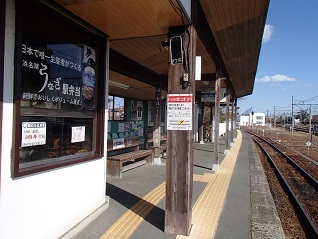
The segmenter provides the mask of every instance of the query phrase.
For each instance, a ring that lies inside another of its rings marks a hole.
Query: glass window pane
[[[92,151],[92,137],[93,119],[66,118],[62,117],[21,117],[21,136],[20,151],[20,164],[23,164],[33,162],[37,162],[59,157]]]
[[[124,120],[125,118],[125,111],[124,98],[120,97],[114,97],[114,120]]]
[[[15,67],[17,68],[15,76],[15,99],[21,104],[16,104],[16,125],[14,155],[14,176],[24,175],[88,160],[93,158],[100,157],[103,137],[99,137],[100,133],[100,126],[96,123],[103,118],[103,114],[97,115],[97,110],[102,111],[99,104],[104,95],[96,95],[96,90],[105,79],[98,72],[104,72],[104,45],[106,36],[89,26],[77,19],[73,21],[73,16],[67,14],[62,8],[58,11],[49,4],[44,4],[40,1],[26,1],[16,1],[16,44]]]
[[[80,30],[62,20],[57,14],[49,14],[45,11],[40,11],[28,4],[24,4],[24,9],[21,13],[21,26],[23,37],[21,42],[17,47],[21,54],[21,92],[21,106],[42,109],[48,109],[72,112],[90,112],[94,113],[96,109],[95,104],[95,90],[97,82],[96,70],[96,42]],[[59,32],[55,35],[53,32]]]
[[[113,117],[114,111],[114,97],[112,96],[108,96],[108,102],[109,116],[109,120],[113,120],[115,118]]]
[[[109,118],[109,120],[120,121],[126,120],[125,119],[125,99],[122,97],[113,96],[109,96],[108,99]]]

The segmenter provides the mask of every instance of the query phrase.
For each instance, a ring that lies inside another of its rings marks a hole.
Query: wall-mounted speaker
[[[182,37],[180,36],[175,36],[170,38],[170,58],[171,64],[182,64],[183,62],[183,54],[182,41]]]

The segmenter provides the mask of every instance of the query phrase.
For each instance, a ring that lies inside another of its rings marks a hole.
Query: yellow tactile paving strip
[[[233,172],[237,157],[241,144],[242,140],[242,136],[240,131],[238,131],[237,139],[236,140],[229,152],[224,159],[220,166],[220,170],[213,174],[204,174],[201,179],[208,182],[208,184],[195,204],[193,208],[193,220],[192,218],[193,225],[189,236],[178,236],[177,239],[186,238],[193,238],[198,239],[213,238],[214,236],[218,221],[220,215],[231,177]]]
[[[165,182],[164,182],[158,186],[153,190],[147,194],[138,202],[133,206],[114,224],[112,226],[100,239],[111,239],[128,238],[138,227],[142,222],[146,216],[150,213],[151,209],[161,201],[165,195]]]
[[[177,236],[178,239],[185,238],[193,238],[197,239],[212,238],[215,233],[216,228],[228,187],[234,167],[239,149],[243,138],[239,130],[236,140],[231,149],[224,159],[220,166],[220,170],[213,174],[193,175],[193,180],[196,181],[208,183],[206,187],[193,207],[193,217],[192,219],[193,225],[189,236]],[[153,207],[159,203],[165,197],[165,181],[147,194],[124,214],[100,239],[110,239],[129,238],[143,221],[145,217],[149,214]]]

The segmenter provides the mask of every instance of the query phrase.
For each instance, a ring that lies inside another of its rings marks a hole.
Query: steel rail
[[[296,208],[295,208],[299,213],[300,216],[306,220],[308,228],[308,233],[314,237],[312,238],[318,238],[318,229],[315,225],[297,197],[279,169],[272,158],[261,144],[261,143],[254,138],[252,139],[258,144],[269,160],[271,164],[275,169],[279,179],[283,188],[285,188],[290,197],[294,202]],[[274,146],[275,150],[277,150],[281,153],[283,153],[279,150]],[[269,143],[269,145],[273,147],[273,145]],[[264,142],[268,143],[265,139]]]
[[[268,144],[281,154],[284,158],[286,158],[288,162],[292,164],[302,175],[317,191],[318,189],[318,181],[314,178],[305,170],[300,166],[291,158],[274,145],[270,142],[263,138],[258,135],[251,133],[249,133],[260,139]]]

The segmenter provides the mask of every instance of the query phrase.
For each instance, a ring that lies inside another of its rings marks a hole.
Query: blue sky
[[[263,112],[270,115],[274,115],[274,106],[276,115],[290,115],[292,107],[292,97],[294,97],[294,111],[305,110],[310,106],[299,106],[300,101],[304,101],[304,104],[318,104],[318,81],[317,77],[318,73],[318,0],[271,0],[267,17],[262,44],[256,77],[252,94],[238,99],[238,105],[240,114],[252,107],[259,112]],[[312,114],[318,114],[318,106],[312,105]]]

